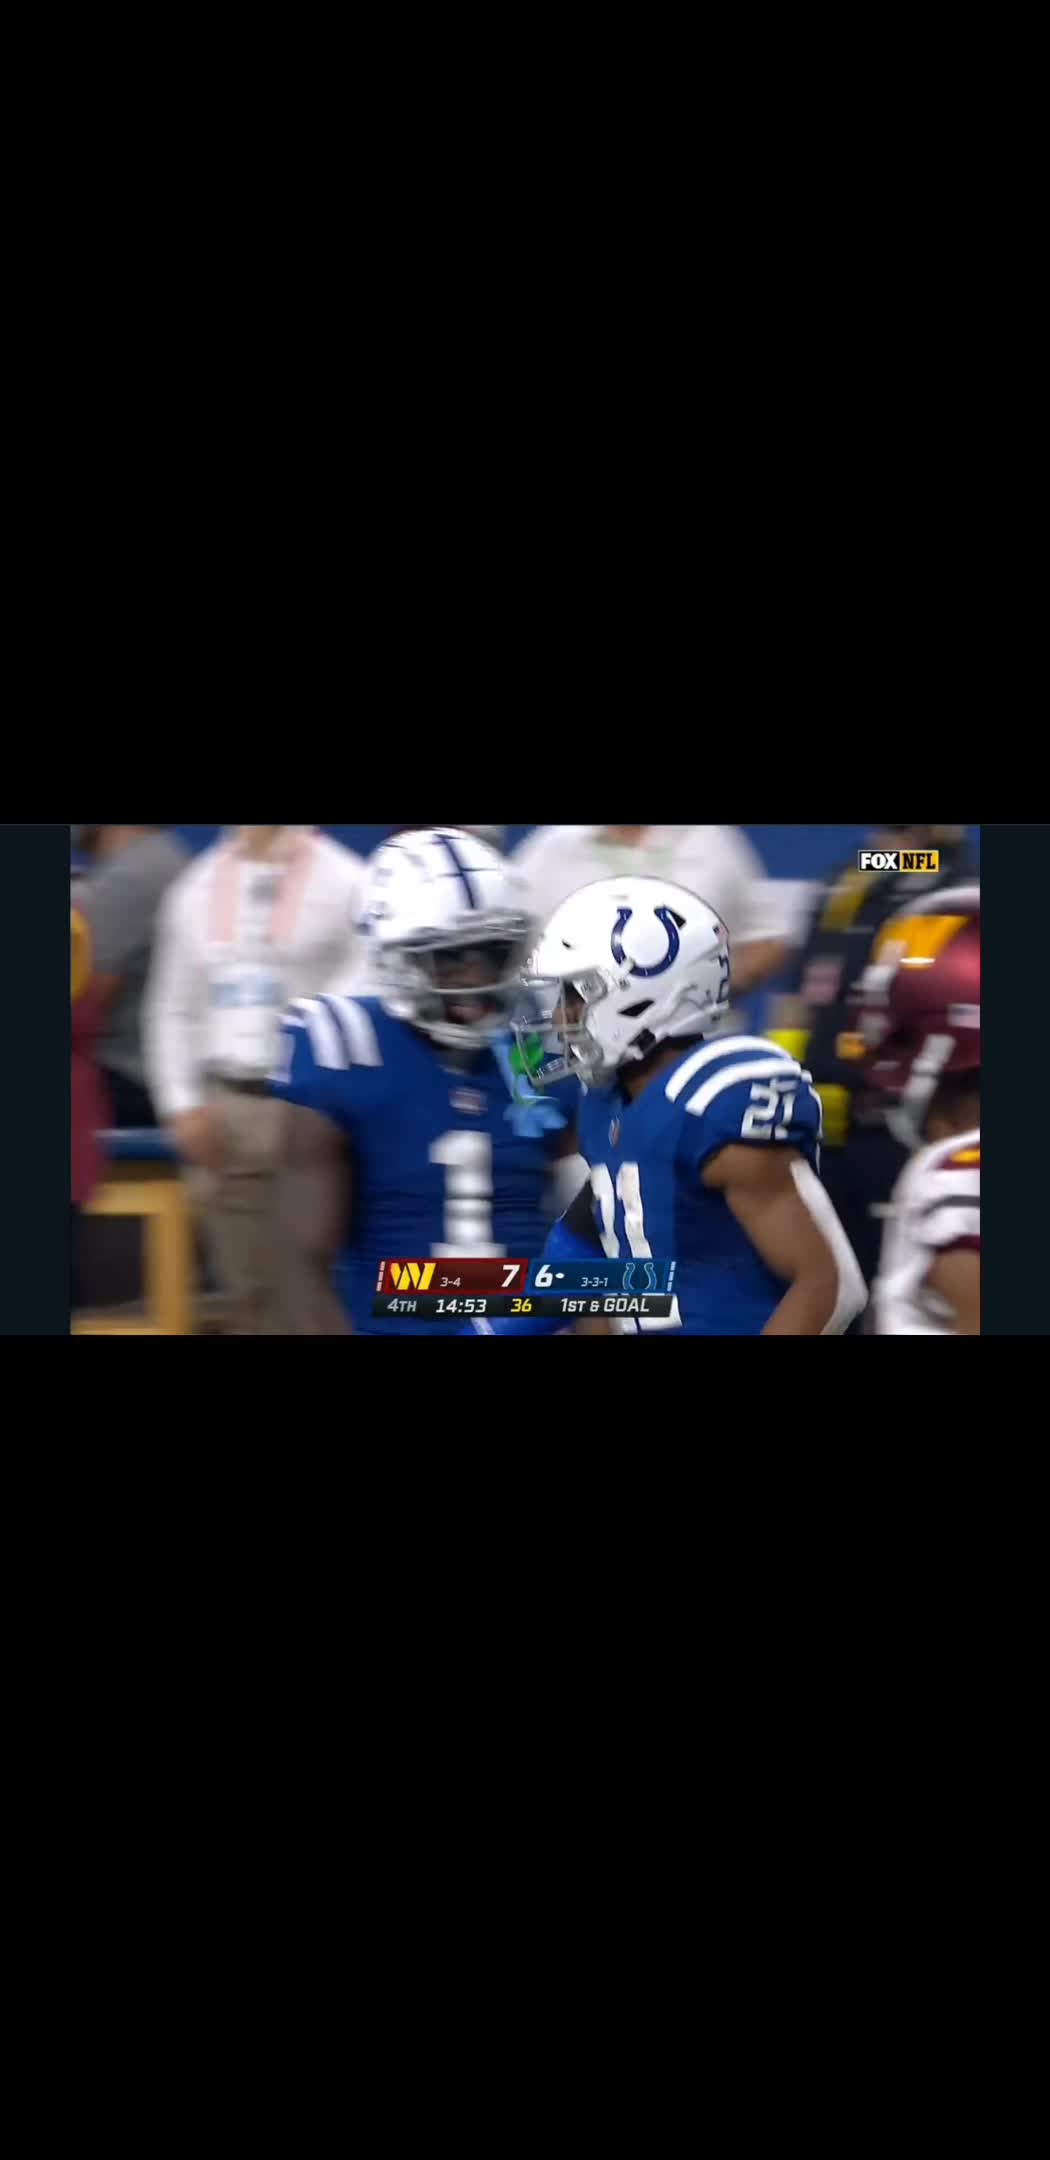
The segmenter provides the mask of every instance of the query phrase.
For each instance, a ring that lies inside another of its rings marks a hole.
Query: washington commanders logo
[[[407,1262],[401,1263],[392,1261],[388,1264],[391,1283],[394,1290],[414,1290],[429,1291],[435,1271],[435,1262]]]
[[[660,975],[670,967],[676,958],[680,949],[680,939],[677,924],[670,910],[665,905],[654,909],[655,916],[662,924],[668,935],[668,950],[665,956],[654,965],[646,966],[636,963],[629,964],[629,972],[633,977],[652,978]],[[628,966],[628,960],[623,947],[621,934],[634,912],[631,907],[621,907],[611,937],[611,947],[614,959],[620,967]]]

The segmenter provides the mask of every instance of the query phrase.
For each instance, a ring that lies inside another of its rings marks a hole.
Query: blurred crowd
[[[72,826],[73,994],[72,1163],[75,1305],[100,1305],[107,1287],[95,1276],[85,1205],[104,1177],[112,1133],[148,1134],[179,1163],[199,1233],[201,1281],[226,1307],[230,1332],[284,1333],[275,1273],[272,1199],[282,1108],[267,1089],[281,1012],[291,999],[367,985],[367,966],[355,930],[366,860],[316,827],[233,826],[195,855],[171,826]],[[879,1215],[899,1168],[899,1151],[887,1132],[854,1110],[855,1069],[846,1023],[846,995],[895,899],[884,880],[857,877],[856,856],[805,884],[770,877],[752,842],[734,826],[558,826],[535,827],[511,852],[539,924],[571,893],[594,880],[630,873],[670,878],[703,897],[725,921],[730,937],[734,1029],[750,1024],[759,998],[764,1026],[804,1059],[825,1100],[826,1178],[868,1279],[877,1255]],[[897,826],[871,832],[870,845],[939,845],[943,883],[973,872],[965,832],[961,827]],[[507,827],[460,827],[503,849]]]

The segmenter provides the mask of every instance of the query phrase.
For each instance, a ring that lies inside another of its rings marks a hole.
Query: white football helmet
[[[457,828],[449,828],[455,831],[469,833],[489,844],[499,852],[503,852],[507,827],[503,825],[484,825],[464,824]],[[398,837],[406,833],[436,830],[441,828],[431,828],[421,825],[410,825],[395,828],[392,837]]]
[[[522,879],[498,853],[463,829],[442,827],[404,832],[379,847],[369,861],[358,927],[366,948],[369,977],[387,1012],[416,1026],[441,1045],[479,1048],[508,1026],[510,1010],[519,992],[521,965],[534,929]]]
[[[548,923],[526,965],[522,1003],[514,1018],[518,1049],[532,1086],[544,1086],[573,1073],[588,1084],[606,1085],[620,1066],[643,1058],[664,1039],[712,1033],[728,1009],[729,961],[728,932],[715,911],[694,893],[667,880],[647,875],[589,883],[561,904]]]

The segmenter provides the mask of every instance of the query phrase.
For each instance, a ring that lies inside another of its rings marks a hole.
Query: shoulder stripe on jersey
[[[979,1214],[980,1206],[980,1189],[978,1183],[969,1190],[942,1194],[917,1211],[918,1220],[922,1220],[945,1209],[969,1208]]]
[[[478,904],[466,867],[460,858],[452,841],[444,833],[435,835],[447,852],[466,893],[469,906],[474,910]]]
[[[748,1036],[718,1039],[694,1052],[672,1075],[665,1088],[667,1100],[674,1101],[697,1072],[713,1061],[748,1051],[763,1051],[767,1058],[779,1058],[792,1063],[790,1054],[767,1039]]]
[[[961,1150],[935,1166],[939,1170],[953,1170],[957,1168],[968,1168],[980,1165],[981,1158],[980,1145],[975,1145]]]
[[[966,1196],[979,1200],[981,1185],[981,1174],[978,1166],[970,1166],[964,1169],[955,1169],[946,1177],[938,1168],[933,1176],[924,1177],[919,1188],[919,1196],[930,1205],[940,1204],[941,1200],[950,1195]]]
[[[686,1113],[700,1117],[719,1093],[740,1081],[777,1077],[796,1076],[800,1082],[806,1078],[796,1061],[789,1058],[770,1058],[749,1060],[716,1073],[701,1086],[685,1105]]]
[[[383,1061],[376,1031],[370,1016],[356,1001],[337,995],[324,995],[320,1001],[332,1014],[346,1042],[348,1055],[345,1062],[352,1065],[378,1067]]]
[[[924,1246],[945,1249],[967,1237],[980,1239],[981,1221],[979,1208],[973,1205],[958,1211],[953,1211],[947,1206],[933,1209],[915,1225],[915,1234]]]
[[[346,1068],[348,1060],[346,1047],[334,1020],[320,999],[297,1001],[308,1029],[315,1063],[326,1068],[338,1070]]]
[[[339,1009],[340,1002],[324,994],[316,1000],[319,1007],[330,1015],[339,1040],[341,1052],[340,1065],[344,1068],[350,1068],[354,1065],[353,1044],[350,1031]]]

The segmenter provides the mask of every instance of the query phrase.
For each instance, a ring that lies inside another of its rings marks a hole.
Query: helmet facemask
[[[610,994],[611,982],[601,969],[581,969],[566,977],[527,975],[513,1022],[518,1053],[532,1088],[544,1089],[571,1075],[584,1083],[599,1085],[611,1077],[615,1068],[608,1063],[604,1049],[589,1027],[591,1010]]]
[[[458,929],[415,934],[402,940],[375,943],[374,965],[381,997],[395,1015],[406,1020],[440,1045],[463,1049],[481,1049],[507,1029],[531,926],[526,916],[509,914],[497,921],[490,917],[480,926],[476,916]]]
[[[598,968],[579,968],[565,976],[525,975],[522,1001],[513,1018],[518,1053],[533,1088],[542,1089],[572,1075],[587,1086],[607,1086],[622,1067],[642,1060],[660,1043],[682,1037],[701,1037],[719,1023],[727,1006],[728,964],[725,979],[717,993],[708,997],[688,984],[676,988],[672,1001],[647,994],[645,983]],[[603,1005],[597,1030],[591,1018]],[[630,1005],[619,1001],[630,994]]]
[[[939,1085],[943,1068],[952,1056],[955,1044],[953,1036],[933,1032],[925,1036],[921,1049],[915,1058],[900,1093],[887,1103],[885,1116],[888,1129],[900,1144],[913,1151],[924,1145],[926,1119]]]

